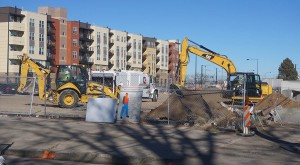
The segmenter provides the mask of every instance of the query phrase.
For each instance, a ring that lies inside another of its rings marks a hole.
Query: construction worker
[[[127,119],[129,117],[128,113],[128,109],[129,97],[127,92],[123,98],[123,106],[121,110],[120,117],[121,120],[124,112],[124,109],[126,114]]]
[[[62,81],[68,81],[71,76],[70,72],[67,70],[66,70],[64,75],[62,79]]]

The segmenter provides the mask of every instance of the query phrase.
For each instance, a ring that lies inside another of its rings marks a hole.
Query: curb
[[[82,162],[86,163],[105,164],[134,164],[138,165],[149,164],[158,164],[156,165],[165,164],[172,164],[183,163],[184,161],[184,157],[172,158],[149,157],[147,156],[138,157],[132,156],[119,156],[113,155],[94,152],[76,152],[66,153],[54,152],[50,152],[46,150],[17,150],[11,149],[7,151],[5,155],[9,155],[21,157],[34,159],[38,160],[43,159],[50,159],[61,161],[65,161]]]

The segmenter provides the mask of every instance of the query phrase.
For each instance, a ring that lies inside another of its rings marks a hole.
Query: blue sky
[[[155,37],[162,40],[175,39],[181,40],[186,37],[218,53],[226,55],[233,61],[236,66],[238,71],[252,71],[256,72],[256,60],[247,61],[246,59],[258,59],[258,70],[262,77],[267,76],[274,76],[278,74],[278,67],[285,58],[290,58],[300,69],[300,1],[296,0],[187,0],[153,0],[149,1],[135,0],[30,0],[0,0],[0,6],[16,6],[25,10],[36,12],[39,6],[43,6],[62,7],[67,8],[69,20],[78,20],[99,26],[108,27],[112,29],[126,31],[130,33],[139,34],[148,37]],[[197,60],[197,73],[200,73],[200,65],[208,65],[205,72],[209,74],[214,74],[217,66],[198,57]],[[195,70],[195,55],[190,55],[191,59],[188,69],[188,74],[194,74]],[[219,67],[219,74],[222,73]]]

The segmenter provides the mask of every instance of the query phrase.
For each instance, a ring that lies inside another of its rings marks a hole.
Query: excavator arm
[[[31,68],[35,71],[36,74],[38,79],[39,94],[39,98],[43,100],[44,98],[45,93],[44,91],[45,85],[45,81],[49,74],[50,74],[50,70],[49,69],[45,69],[40,63],[34,61],[25,54],[19,56],[18,57],[20,61],[21,68],[20,77],[20,83],[18,88],[18,92],[23,93],[26,86],[27,80],[27,75],[30,67]]]
[[[226,57],[216,53],[208,49],[201,45],[195,43],[187,38],[184,38],[184,40],[182,42],[180,57],[179,64],[180,69],[179,86],[183,87],[185,83],[185,79],[187,66],[189,61],[189,53],[192,53],[219,66],[225,69],[228,75],[229,75],[236,72],[236,68],[232,61],[230,60]],[[197,46],[191,46],[190,47],[189,42],[191,42],[195,44]]]

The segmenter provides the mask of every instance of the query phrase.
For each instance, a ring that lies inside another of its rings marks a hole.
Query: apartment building
[[[82,64],[87,66],[93,70],[130,70],[143,71],[144,73],[151,74],[155,81],[161,85],[167,84],[169,63],[169,57],[174,58],[169,52],[169,42],[139,35],[97,26],[91,26],[90,24],[77,21],[67,21],[67,10],[64,8],[45,7],[38,7],[38,13],[26,11],[13,7],[0,7],[0,75],[17,75],[19,68],[17,60],[17,56],[26,53],[32,58],[47,66]],[[173,74],[175,62],[172,64],[172,70],[169,74]]]
[[[14,59],[17,59],[17,55],[19,55],[23,53],[24,45],[24,27],[23,20],[25,16],[21,13],[21,9],[10,7],[0,7],[0,75],[3,76],[10,76],[14,75],[12,73],[15,68],[11,65],[14,63]]]
[[[44,65],[46,65],[47,53],[47,29],[46,25],[47,21],[47,16],[43,14],[36,13],[27,11],[22,11],[21,9],[10,7],[1,7],[0,10],[0,44],[0,69],[1,75],[15,76],[19,74],[19,70],[18,55],[22,55],[24,53],[28,54],[31,58],[39,62]]]
[[[128,38],[127,51],[128,51],[127,60],[128,62],[126,63],[130,65],[127,66],[130,66],[129,70],[142,71],[142,41],[143,37],[142,35],[132,34],[128,34]]]
[[[159,59],[157,64],[156,67],[156,78],[158,85],[162,86],[166,86],[168,82],[168,74],[169,56],[169,42],[164,40],[157,40],[157,47],[156,45],[157,53],[156,58],[158,58]]]
[[[156,55],[158,50],[156,47],[157,41],[156,43],[156,38],[144,37],[143,38],[143,45],[142,47],[143,51],[143,55],[145,59],[143,62],[142,71],[147,74],[150,74],[153,79],[156,83],[156,65],[159,61],[160,60]]]
[[[109,37],[108,39],[109,33],[109,28],[106,28],[98,26],[91,26],[91,27],[94,31],[93,30],[92,36],[94,39],[94,41],[91,46],[94,50],[94,51],[91,57],[94,61],[94,65],[92,66],[92,70],[97,71],[109,70],[108,69],[108,61],[109,43]]]
[[[51,16],[51,20],[49,17],[47,20],[47,27],[52,27],[48,29],[48,35],[47,37],[49,42],[48,45],[49,52],[48,57],[51,56],[51,65],[53,66],[67,64],[67,10],[64,8],[57,8],[46,6],[44,7],[39,7],[38,9],[38,13],[39,13]]]
[[[109,62],[108,69],[111,70],[126,70],[131,67],[131,63],[127,63],[127,34],[129,33],[125,32],[116,30],[110,30],[109,34],[110,38],[109,49]]]
[[[169,40],[169,68],[168,66],[169,75],[172,80],[172,82],[175,82],[176,80],[176,74],[180,75],[179,74],[179,73],[180,72],[176,73],[178,65],[180,52],[181,51],[180,48],[180,42],[176,40]],[[178,82],[180,81],[178,80],[177,80]]]
[[[23,52],[29,55],[31,57],[30,58],[34,59],[42,64],[46,66],[47,53],[47,15],[32,12],[26,11],[21,11],[21,13],[25,16],[23,20],[25,34],[24,32],[24,47]],[[18,70],[18,66],[16,66],[17,71]],[[47,63],[48,67],[50,63]]]

